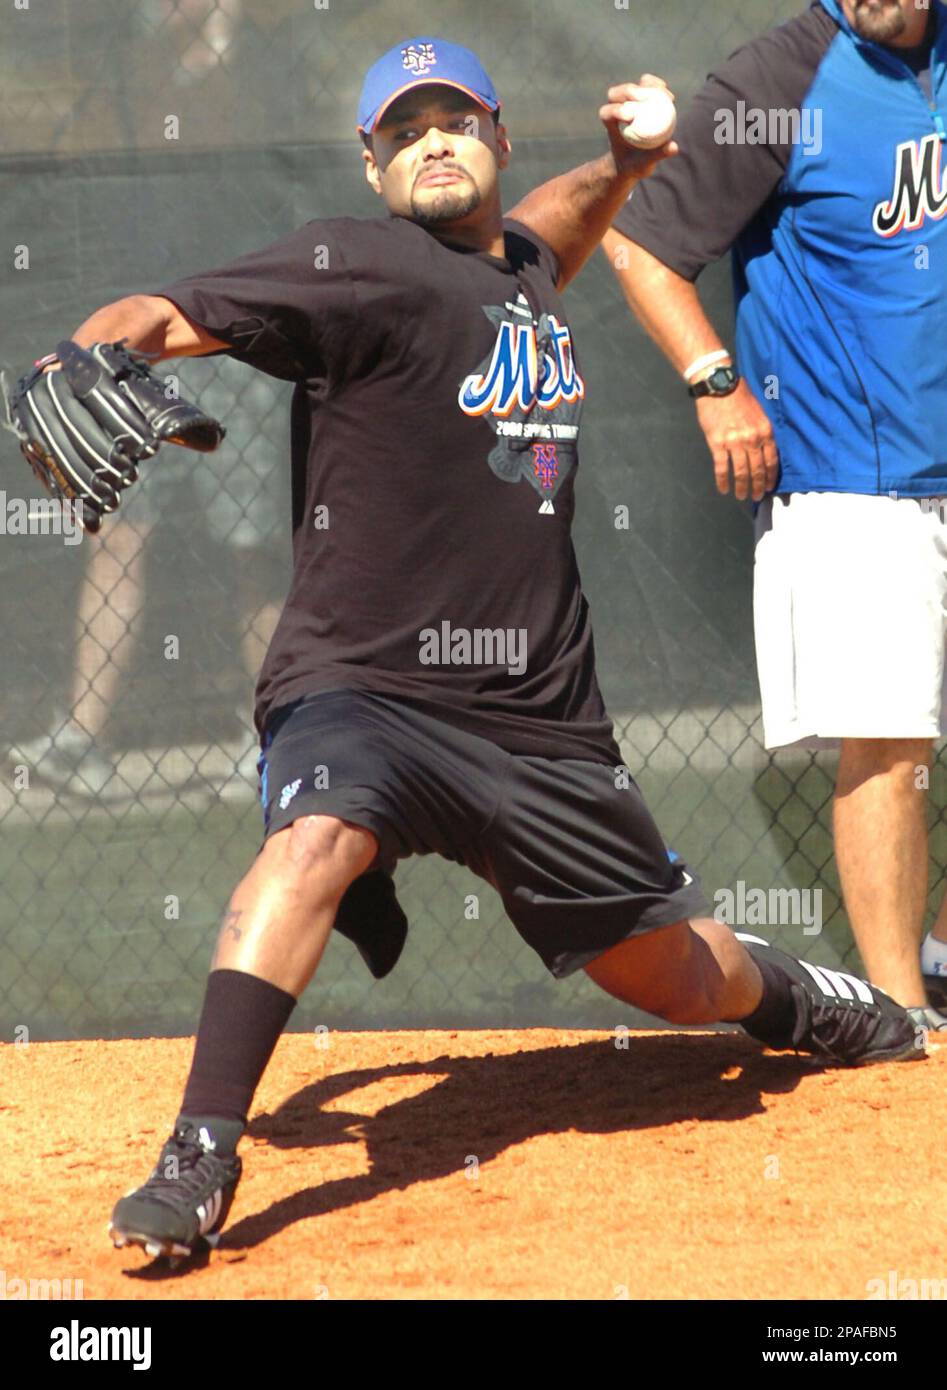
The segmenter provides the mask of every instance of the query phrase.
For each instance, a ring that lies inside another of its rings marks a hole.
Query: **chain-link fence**
[[[11,436],[0,447],[5,654],[2,690],[0,1037],[25,1024],[33,1037],[191,1032],[218,920],[261,839],[250,713],[253,682],[289,578],[289,388],[226,358],[175,362],[181,392],[226,422],[228,439],[213,457],[165,448],[97,542],[15,534],[8,502],[34,491]],[[102,304],[231,259],[321,215],[378,215],[353,140],[355,100],[365,67],[400,37],[434,31],[476,48],[496,80],[515,147],[506,201],[601,148],[596,112],[606,86],[648,70],[664,74],[684,103],[713,64],[747,37],[798,11],[799,4],[737,1],[514,0],[514,4],[351,0],[84,0],[82,7],[22,2],[0,20],[5,285],[0,362],[14,376]],[[710,895],[720,888],[822,890],[820,935],[805,912],[780,934],[794,950],[827,964],[854,957],[834,874],[830,836],[831,758],[762,750],[751,624],[752,532],[748,509],[715,494],[709,457],[676,379],[633,322],[601,257],[567,295],[588,388],[575,541],[595,619],[601,681],[626,757],[670,843],[700,869]],[[349,943],[334,939],[293,1026],[611,1024],[628,1016],[580,976],[557,986],[516,936],[492,891],[456,866],[429,857],[400,866],[397,887],[413,927],[402,963],[386,982],[372,983]],[[721,265],[701,280],[707,306],[722,327],[730,323],[729,275]],[[931,847],[939,865],[947,852],[942,818]],[[614,529],[615,506],[629,506],[629,530]],[[468,894],[479,894],[479,921],[464,914]],[[946,799],[936,776],[931,800],[939,817]]]

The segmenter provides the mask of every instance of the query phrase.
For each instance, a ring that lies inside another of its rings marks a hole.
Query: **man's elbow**
[[[623,282],[647,266],[661,265],[653,256],[637,243],[620,232],[613,226],[606,231],[601,243],[601,247],[619,280]]]
[[[682,288],[693,289],[691,283],[644,247],[620,233],[613,226],[604,236],[601,245],[629,305],[636,313],[655,297],[675,296]]]
[[[231,344],[214,336],[205,328],[192,319],[171,300],[161,295],[138,295],[132,297],[155,339],[161,338],[155,345],[162,358],[185,356],[196,356],[227,349]]]

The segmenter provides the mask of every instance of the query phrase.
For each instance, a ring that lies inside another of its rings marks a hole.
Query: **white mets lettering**
[[[490,413],[505,418],[516,408],[527,412],[535,403],[546,410],[553,410],[560,404],[573,402],[584,397],[584,382],[575,369],[570,330],[553,315],[548,315],[550,352],[543,353],[541,374],[539,368],[535,329],[532,325],[500,323],[490,361],[484,374],[473,373],[463,380],[458,397],[460,407],[467,415],[478,416]]]
[[[941,169],[942,141],[935,132],[920,140],[905,141],[897,146],[894,185],[890,199],[877,204],[873,216],[873,229],[880,236],[887,239],[904,230],[916,230],[928,217],[937,221],[947,216],[947,179]]]

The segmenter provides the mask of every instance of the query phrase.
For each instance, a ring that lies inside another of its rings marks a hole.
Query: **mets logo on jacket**
[[[522,292],[514,304],[482,306],[496,333],[492,351],[460,384],[458,403],[465,415],[483,418],[496,437],[487,462],[496,476],[512,484],[526,479],[541,498],[540,513],[553,514],[553,499],[576,464],[579,421],[586,388],[575,366],[570,329],[553,314],[543,313],[537,324]]]
[[[872,227],[879,236],[889,238],[904,230],[917,230],[927,219],[940,220],[947,214],[947,173],[941,169],[943,143],[938,133],[930,133],[921,139],[905,141],[896,147],[894,185],[890,198],[875,205]]]

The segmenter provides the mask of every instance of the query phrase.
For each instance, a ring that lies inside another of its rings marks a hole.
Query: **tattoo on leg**
[[[242,915],[242,910],[228,909],[225,913],[221,925],[220,935],[223,936],[226,931],[230,932],[234,940],[239,940],[242,936],[241,930],[237,924]]]

